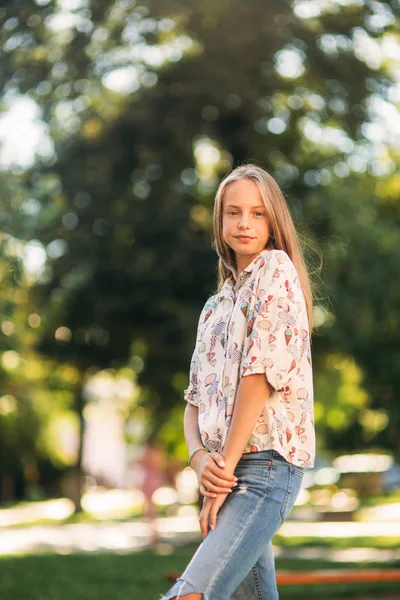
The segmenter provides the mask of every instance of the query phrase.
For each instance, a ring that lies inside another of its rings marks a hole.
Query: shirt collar
[[[240,287],[244,281],[246,281],[253,272],[257,269],[259,261],[271,250],[264,248],[242,271],[239,275],[237,282],[232,273],[225,281],[220,291],[221,297],[233,297],[235,287]]]

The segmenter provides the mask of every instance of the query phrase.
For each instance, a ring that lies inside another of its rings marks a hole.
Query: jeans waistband
[[[284,457],[277,451],[273,449],[261,450],[263,451],[251,452],[242,454],[240,460],[244,460],[255,459],[264,460],[270,458],[275,458],[280,460],[285,461]]]

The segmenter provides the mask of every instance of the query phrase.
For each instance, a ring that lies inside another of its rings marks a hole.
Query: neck
[[[256,257],[260,253],[258,253],[251,256],[248,256],[236,257],[236,262],[237,266],[235,274],[236,278],[237,279],[241,273]]]

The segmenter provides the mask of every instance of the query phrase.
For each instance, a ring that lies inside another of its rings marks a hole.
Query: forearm
[[[266,402],[271,392],[271,390],[264,373],[249,375],[241,378],[236,395],[233,414],[229,429],[222,454],[223,454],[228,470],[233,473],[236,466],[245,449],[257,421],[266,405]]]
[[[198,408],[188,402],[184,414],[184,435],[189,455],[196,448],[203,446],[203,444],[198,426]],[[195,467],[198,459],[203,452],[199,450],[193,457],[190,463],[190,466]]]

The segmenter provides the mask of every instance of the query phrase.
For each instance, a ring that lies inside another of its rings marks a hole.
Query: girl
[[[297,233],[281,190],[274,179],[260,167],[249,164],[234,169],[221,183],[216,194],[214,210],[214,246],[219,257],[219,283],[217,293],[208,299],[200,315],[195,346],[190,367],[190,383],[184,394],[187,405],[184,417],[184,433],[190,456],[188,461],[197,474],[200,492],[204,496],[200,519],[203,541],[184,572],[161,600],[275,600],[279,598],[276,584],[274,559],[271,540],[289,514],[300,491],[304,470],[315,466],[315,437],[313,413],[313,384],[310,340],[312,300],[311,287]]]

